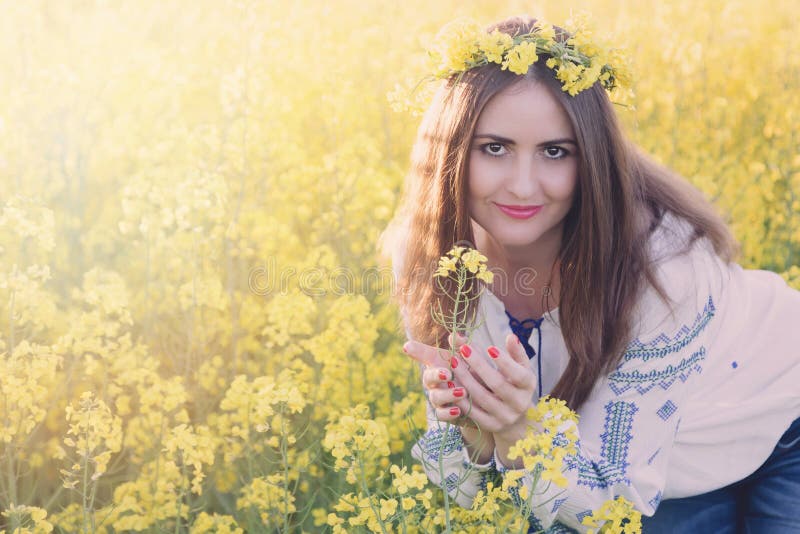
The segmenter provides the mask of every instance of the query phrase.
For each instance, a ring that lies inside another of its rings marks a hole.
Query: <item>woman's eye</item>
[[[505,148],[502,144],[498,143],[486,143],[483,147],[484,152],[492,156],[502,156],[505,152]]]
[[[544,152],[547,157],[551,159],[560,159],[568,155],[567,151],[561,147],[556,146],[545,147]]]

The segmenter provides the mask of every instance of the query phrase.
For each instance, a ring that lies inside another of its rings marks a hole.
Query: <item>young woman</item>
[[[743,269],[733,261],[737,246],[723,221],[695,187],[650,161],[623,137],[606,90],[625,76],[611,64],[574,67],[563,47],[593,45],[532,21],[513,17],[494,26],[476,40],[463,37],[441,76],[445,80],[420,124],[404,203],[386,238],[398,277],[397,294],[409,340],[403,350],[423,364],[422,381],[428,400],[428,431],[413,449],[433,482],[444,486],[460,505],[469,506],[488,475],[521,467],[508,457],[509,447],[525,433],[525,412],[545,393],[565,400],[579,415],[579,447],[566,472],[570,484],[539,497],[531,519],[539,527],[583,531],[582,518],[610,498],[622,494],[643,514],[644,532],[754,532],[775,534],[800,532],[800,352],[800,295],[774,273]],[[481,324],[469,340],[452,338],[430,318],[438,294],[432,275],[438,259],[456,243],[469,243],[485,255],[496,279],[472,303]],[[436,350],[452,342],[460,354],[448,364]],[[442,446],[444,422],[457,424],[458,431]],[[437,468],[441,450],[445,476]]]

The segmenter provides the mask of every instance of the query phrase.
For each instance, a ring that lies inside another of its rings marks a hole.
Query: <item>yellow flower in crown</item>
[[[597,38],[585,15],[579,15],[567,23],[568,31],[559,34],[551,24],[538,20],[530,32],[513,36],[496,30],[485,32],[475,22],[460,19],[444,26],[436,37],[434,47],[428,52],[435,64],[431,78],[435,79],[460,78],[465,71],[492,63],[500,65],[503,69],[523,76],[541,57],[546,57],[546,66],[555,71],[564,91],[574,96],[598,82],[612,95],[629,96],[631,79],[627,58],[619,48],[609,46]]]
[[[479,50],[485,54],[487,61],[499,64],[503,63],[503,58],[507,51],[512,48],[514,42],[511,36],[498,30],[488,33],[481,33],[478,37],[477,43]]]
[[[537,21],[534,25],[535,30],[541,38],[550,41],[555,41],[555,31],[554,27],[550,24],[542,21]]]
[[[456,72],[462,72],[474,66],[474,58],[479,52],[477,39],[481,32],[481,27],[474,22],[464,19],[459,19],[448,24],[441,29],[434,40],[434,48],[428,52],[434,62],[438,64],[436,77],[443,77],[445,73]]]
[[[538,61],[537,48],[535,42],[525,41],[513,47],[507,54],[505,59],[502,64],[502,69],[510,71],[521,75],[526,73],[530,66]]]

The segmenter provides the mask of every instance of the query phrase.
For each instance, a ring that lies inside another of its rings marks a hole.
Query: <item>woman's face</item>
[[[578,158],[576,141],[570,121],[564,109],[542,84],[523,80],[497,94],[487,103],[478,120],[470,149],[468,169],[468,195],[467,204],[471,218],[485,230],[498,245],[512,249],[523,249],[536,243],[560,242],[564,218],[572,205],[577,179]]]

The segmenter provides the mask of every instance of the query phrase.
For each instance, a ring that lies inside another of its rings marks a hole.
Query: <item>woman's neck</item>
[[[513,247],[501,246],[478,225],[473,225],[476,246],[487,258],[488,267],[496,274],[490,289],[505,306],[507,311],[520,320],[527,318],[538,318],[557,307],[560,288],[560,282],[558,258],[561,242],[561,232],[552,232],[544,235],[533,245],[522,247]]]

